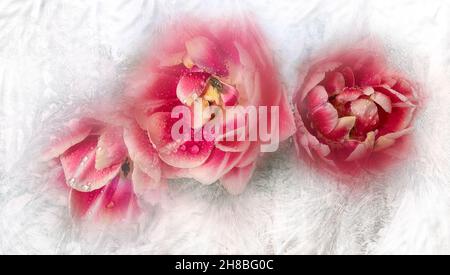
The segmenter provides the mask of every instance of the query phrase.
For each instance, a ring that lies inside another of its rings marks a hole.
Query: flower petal
[[[181,78],[177,86],[176,94],[178,99],[184,104],[188,105],[192,105],[193,101],[202,95],[206,88],[208,79],[210,76],[210,74],[201,72],[189,72]]]
[[[219,75],[223,76],[229,74],[223,56],[223,54],[216,44],[209,39],[203,36],[198,36],[186,42],[187,53],[193,63],[199,66],[207,71],[212,74]]]
[[[198,181],[203,184],[208,185],[216,182],[217,181],[237,165],[242,158],[245,153],[239,153],[223,152],[216,147],[211,154],[210,158],[201,166],[193,169],[190,169],[188,173],[190,177]]]
[[[107,184],[120,172],[121,164],[114,165],[98,171],[95,167],[95,156],[96,146],[98,141],[98,137],[89,137],[84,141],[72,147],[61,156],[61,162],[68,185],[81,192],[88,192],[99,189]]]
[[[408,102],[409,101],[407,97],[386,85],[381,85],[383,86],[375,86],[374,89],[379,92],[386,95],[387,96],[391,99],[391,102],[395,104],[396,103]]]
[[[324,85],[329,95],[333,95],[338,93],[342,91],[345,87],[345,79],[342,73],[338,72],[330,72],[326,74],[325,82]]]
[[[161,196],[161,192],[165,191],[167,188],[167,183],[165,179],[156,180],[140,169],[139,167],[135,166],[133,171],[132,178],[134,192],[136,193],[137,197],[147,203],[149,203],[152,205],[156,205],[159,201]]]
[[[363,93],[361,89],[357,88],[346,88],[336,97],[336,101],[341,104],[345,104],[345,103],[357,100],[359,97],[363,95]]]
[[[315,128],[319,130],[320,132],[324,134],[328,134],[332,131],[333,131],[336,126],[338,122],[338,113],[336,109],[334,108],[332,104],[328,103],[326,103],[326,104],[316,109],[311,115],[311,119],[314,124]]]
[[[351,131],[352,130],[356,123],[356,117],[354,116],[347,116],[349,117],[345,117],[339,118],[338,123],[335,129],[330,133],[326,135],[327,138],[333,140],[340,140],[344,138],[348,138]]]
[[[373,101],[366,99],[359,99],[352,102],[350,107],[351,111],[351,114],[357,118],[356,127],[356,131],[358,135],[365,135],[369,131],[370,131],[376,127],[379,121],[378,111],[377,107]]]
[[[343,76],[345,80],[345,86],[348,87],[353,87],[355,84],[355,77],[353,71],[350,67],[347,66],[340,70],[340,71]]]
[[[118,175],[111,183],[101,189],[96,190],[88,193],[72,190],[70,194],[70,210],[73,217],[77,219],[85,218],[89,220],[93,219],[95,220],[118,221],[132,219],[136,218],[140,211],[137,202],[136,197],[133,192],[132,183],[128,180],[123,179]]]
[[[372,94],[370,98],[381,107],[382,107],[385,112],[390,113],[392,112],[392,103],[389,97],[384,94],[379,92],[374,92],[376,93]]]
[[[375,143],[375,133],[373,132],[369,132],[365,141],[359,144],[350,155],[346,160],[346,161],[350,162],[362,159],[370,155],[370,154],[373,150]]]
[[[397,139],[398,139],[406,135],[409,135],[413,130],[413,128],[408,128],[401,131],[388,134],[379,137],[376,141],[374,151],[376,152],[384,150],[390,147],[396,143]]]
[[[159,181],[161,177],[160,161],[157,153],[150,141],[150,140],[146,132],[144,131],[136,125],[132,125],[124,130],[124,141],[127,147],[129,155],[134,164],[136,170],[136,166],[142,171],[152,178],[156,181]]]
[[[48,161],[58,157],[71,147],[79,143],[88,137],[92,130],[94,126],[90,121],[84,120],[80,120],[76,119],[69,122],[67,126],[67,133],[61,136],[54,139],[51,144],[48,151],[44,152],[43,154],[42,161]]]
[[[238,195],[242,193],[245,189],[251,178],[255,169],[256,165],[257,164],[253,163],[245,167],[239,168],[234,168],[229,172],[221,178],[220,182],[229,193],[233,195]]]
[[[411,98],[415,97],[413,88],[412,86],[407,80],[403,79],[398,79],[396,83],[392,88],[393,90],[397,91],[403,95],[409,98]]]
[[[380,129],[379,136],[386,135],[386,134],[400,131],[409,127],[410,126],[415,113],[416,108],[404,107],[394,107],[391,113]]]
[[[312,112],[317,108],[323,105],[328,102],[328,94],[324,87],[322,86],[315,86],[307,96],[305,99],[306,107],[308,111]]]
[[[342,65],[340,64],[342,63],[334,62],[326,62],[328,63],[321,64],[311,69],[307,76],[306,75],[305,81],[301,88],[299,93],[298,96],[300,96],[300,100],[303,101],[311,90],[316,86],[320,84],[325,78],[326,77],[326,73],[335,69]],[[298,97],[295,99],[299,99]]]
[[[110,127],[105,129],[99,139],[96,152],[95,167],[97,170],[101,170],[110,166],[120,164],[126,159],[127,155],[127,150],[124,143],[123,138],[123,129],[120,127]]]
[[[232,106],[236,106],[238,104],[239,100],[239,93],[236,88],[230,85],[224,84],[223,85],[223,89],[220,95],[223,103],[226,107]]]
[[[148,126],[148,132],[151,140],[156,147],[160,157],[165,163],[178,168],[194,168],[203,164],[209,157],[214,146],[214,142],[199,140],[201,141],[195,141],[195,134],[194,130],[190,129],[191,133],[191,140],[187,141],[183,140],[173,140],[171,133],[174,123],[176,123],[176,119],[171,118],[171,113],[157,113],[150,118]]]

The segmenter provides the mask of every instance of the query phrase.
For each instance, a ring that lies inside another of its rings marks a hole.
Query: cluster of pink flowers
[[[366,52],[341,53],[314,64],[294,99],[295,111],[291,111],[288,99],[279,79],[277,70],[262,35],[251,22],[228,22],[212,24],[178,24],[168,28],[130,79],[125,92],[126,103],[120,108],[121,112],[108,121],[95,118],[84,118],[71,121],[64,134],[55,138],[45,156],[46,160],[57,160],[64,173],[65,182],[70,189],[71,214],[77,218],[102,218],[123,219],[136,217],[143,203],[156,204],[164,197],[168,179],[190,178],[207,185],[218,182],[230,193],[236,195],[244,191],[253,174],[258,158],[264,153],[261,149],[266,140],[260,137],[249,139],[251,133],[268,127],[277,131],[277,143],[293,136],[300,156],[304,155],[327,168],[340,172],[362,170],[376,163],[380,163],[401,140],[410,133],[417,102],[412,85],[401,75],[387,71],[383,57]],[[248,107],[268,107],[265,126],[249,118]],[[173,128],[181,121],[191,125],[182,138],[176,138]],[[219,134],[213,131],[212,138],[195,139],[198,133],[204,134],[211,122],[221,130]],[[173,110],[178,107],[185,107],[198,119],[193,124],[191,116],[174,117]],[[220,112],[197,110],[194,106],[213,107]],[[236,128],[237,121],[243,118],[242,123]]]

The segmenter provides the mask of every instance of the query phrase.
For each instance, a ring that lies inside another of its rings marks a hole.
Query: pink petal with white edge
[[[70,210],[73,217],[77,219],[84,219],[111,222],[136,219],[140,211],[137,202],[136,197],[133,192],[133,185],[130,181],[117,176],[110,184],[98,190],[87,193],[80,192],[76,190],[72,190],[70,194]]]
[[[120,164],[126,159],[127,155],[127,150],[124,143],[123,138],[123,129],[120,127],[110,127],[105,129],[98,141],[96,153],[96,158],[95,167],[97,170],[101,170],[110,166]]]
[[[153,205],[157,204],[159,201],[159,197],[161,190],[158,189],[165,189],[164,185],[168,185],[167,184],[165,179],[156,180],[148,175],[139,168],[135,166],[133,171],[132,178],[133,185],[134,191],[138,197],[138,198],[143,200]]]
[[[64,153],[60,158],[66,179],[69,186],[81,192],[88,192],[99,189],[107,184],[120,172],[121,164],[114,165],[110,167],[100,170],[95,169],[95,154],[98,137],[89,137],[84,141],[74,146]]]
[[[375,142],[375,133],[373,132],[369,132],[365,141],[358,145],[355,149],[346,160],[346,161],[350,162],[359,160],[364,158],[370,155],[374,148]]]
[[[398,139],[404,136],[411,134],[413,130],[413,128],[408,128],[401,131],[393,133],[387,134],[378,138],[376,141],[374,151],[376,152],[381,151],[390,147],[396,143],[397,139]]]
[[[328,94],[324,87],[322,86],[316,86],[315,88],[310,91],[305,99],[306,108],[311,112],[312,112],[317,108],[323,105],[328,102]]]
[[[207,82],[211,74],[200,72],[189,72],[181,78],[178,83],[176,93],[178,98],[183,104],[190,105],[192,104],[194,100],[202,95],[207,85]]]
[[[243,193],[253,174],[257,164],[253,163],[245,167],[239,168],[234,168],[228,173],[222,177],[220,181],[222,185],[230,194],[234,195],[238,195]]]
[[[336,101],[342,104],[346,104],[345,103],[357,100],[359,97],[363,95],[363,93],[361,89],[357,88],[346,88],[336,97]]]
[[[159,181],[161,177],[160,161],[158,155],[156,151],[151,143],[147,133],[136,125],[132,125],[124,130],[124,140],[128,150],[128,153],[135,166],[151,177],[156,181]]]
[[[359,99],[352,102],[350,107],[352,116],[353,114],[357,119],[356,125],[356,129],[358,134],[363,134],[372,129],[376,126],[379,121],[378,109],[376,105],[373,101],[366,99]]]
[[[343,75],[339,72],[331,72],[326,75],[324,85],[329,95],[334,95],[342,91],[345,87],[345,79]]]
[[[303,101],[311,90],[325,79],[326,75],[326,71],[327,72],[331,71],[341,66],[341,63],[335,62],[329,62],[320,65],[315,68],[311,69],[311,71],[309,72],[301,89],[301,94],[299,94],[301,101]],[[298,98],[297,96],[296,101]]]
[[[178,141],[173,140],[171,133],[173,125],[178,120],[171,118],[171,113],[157,113],[150,118],[148,126],[148,132],[151,140],[156,147],[160,157],[166,164],[179,168],[184,168],[184,169],[197,167],[203,164],[209,157],[214,147],[214,142],[202,141],[194,141],[194,131],[191,130],[191,141],[176,140]]]
[[[385,112],[390,113],[392,112],[392,103],[389,97],[384,94],[379,92],[374,92],[376,93],[372,94],[370,98],[382,108]]]
[[[407,97],[386,85],[381,85],[383,86],[375,86],[374,89],[379,92],[384,94],[390,98],[392,103],[396,103],[407,102],[409,101]]]
[[[237,165],[242,158],[245,153],[236,153],[224,152],[216,148],[215,148],[211,154],[210,158],[201,166],[193,169],[190,169],[188,173],[190,177],[198,181],[203,184],[208,185],[215,183],[217,181]]]
[[[331,152],[329,146],[321,143],[318,139],[309,132],[304,125],[304,123],[300,120],[298,124],[298,131],[296,136],[297,140],[297,144],[301,146],[309,156],[311,159],[315,159],[313,153],[316,153],[321,159],[325,159]],[[298,151],[301,148],[297,148]]]
[[[396,83],[392,88],[393,90],[397,91],[405,96],[409,98],[415,98],[415,96],[413,88],[411,84],[407,81],[403,79],[398,79]]]
[[[335,129],[330,133],[326,135],[327,138],[333,140],[340,140],[344,138],[348,138],[351,131],[352,130],[356,123],[356,117],[354,116],[347,116],[349,117],[345,117],[339,118],[338,123]]]
[[[212,74],[220,75],[222,76],[228,74],[228,71],[225,62],[223,54],[216,44],[207,38],[202,36],[200,36],[189,40],[186,44],[187,53],[192,62]]]
[[[71,147],[79,143],[88,137],[92,130],[94,126],[88,121],[79,119],[70,121],[66,127],[68,132],[61,136],[53,139],[49,148],[43,155],[42,158],[43,161],[48,161],[58,157]]]
[[[404,108],[398,107],[394,107],[386,122],[384,124],[380,129],[380,131],[379,135],[384,135],[390,133],[397,132],[407,128],[410,127],[413,118],[415,113],[415,108],[406,107]]]
[[[324,134],[328,134],[335,129],[336,126],[338,122],[338,113],[337,111],[332,104],[328,103],[316,109],[311,115],[311,120],[313,123],[315,128],[319,130],[320,132]]]

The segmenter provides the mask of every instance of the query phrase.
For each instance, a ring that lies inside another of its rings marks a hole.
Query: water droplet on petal
[[[75,186],[76,180],[75,178],[71,178],[68,182],[70,186],[72,186],[73,188],[74,184]]]
[[[194,145],[190,148],[190,152],[193,154],[195,154],[199,153],[200,149],[199,146],[195,145]]]
[[[184,145],[183,144],[180,148],[181,151],[185,151],[186,150],[186,146]]]
[[[87,184],[85,186],[84,184],[81,188],[82,190],[86,192],[90,191],[91,187]]]
[[[115,208],[115,204],[112,200],[106,207],[109,209],[113,208],[114,206]]]

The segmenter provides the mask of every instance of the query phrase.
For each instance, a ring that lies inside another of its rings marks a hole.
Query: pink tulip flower
[[[136,218],[140,211],[139,201],[145,201],[155,205],[166,188],[166,184],[161,178],[161,172],[158,156],[147,138],[147,134],[135,124],[129,122],[125,124],[118,121],[114,124],[89,118],[85,119],[72,120],[67,126],[63,134],[53,139],[52,144],[44,156],[44,160],[56,160],[62,167],[65,182],[70,190],[70,208],[72,216],[77,219],[111,220],[111,221]]]
[[[176,24],[166,28],[157,39],[148,59],[144,63],[142,69],[131,79],[128,94],[131,100],[130,112],[134,113],[141,127],[147,130],[148,136],[162,161],[163,176],[169,178],[192,178],[204,184],[211,184],[218,181],[233,195],[243,192],[253,173],[257,159],[261,153],[261,146],[265,141],[259,137],[251,141],[248,134],[261,128],[260,122],[252,124],[244,110],[248,107],[269,107],[267,116],[269,128],[277,130],[280,142],[295,134],[295,122],[285,94],[279,80],[278,73],[266,44],[258,29],[250,21],[240,20],[217,20],[209,22],[190,19],[180,21]],[[246,117],[245,124],[242,128],[222,133],[221,138],[240,135],[241,139],[223,140],[215,136],[211,139],[196,140],[192,137],[203,131],[208,123],[218,121],[218,116],[212,112],[203,112],[197,124],[193,123],[186,139],[174,139],[172,132],[174,126],[180,119],[172,115],[173,108],[183,106],[190,109],[193,118],[196,104],[206,108],[214,107],[224,113],[220,128],[235,123],[235,117]],[[277,108],[275,115],[272,106]]]
[[[362,171],[381,172],[389,165],[408,151],[407,144],[413,129],[413,122],[418,104],[418,99],[414,86],[401,74],[387,67],[386,61],[379,51],[359,50],[348,50],[334,55],[312,65],[295,97],[297,124],[298,129],[295,140],[297,145],[298,153],[332,171],[345,175],[359,175]]]

